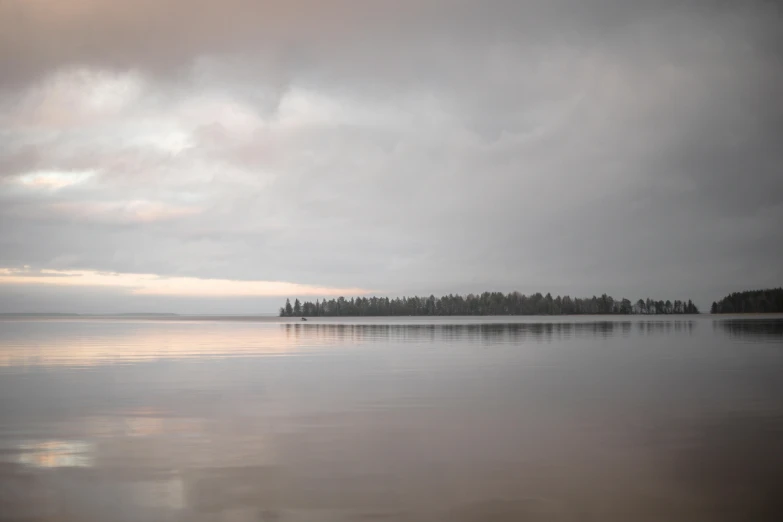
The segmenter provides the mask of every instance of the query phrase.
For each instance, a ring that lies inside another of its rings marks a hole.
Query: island
[[[699,314],[699,308],[690,300],[669,300],[639,299],[634,302],[626,298],[616,299],[606,294],[585,298],[573,298],[567,295],[554,297],[549,293],[545,295],[538,293],[527,296],[518,292],[486,292],[479,294],[420,297],[360,297],[329,299],[301,302],[297,297],[292,305],[289,298],[279,312],[280,317],[345,317],[368,316],[476,316],[499,315],[620,315],[641,314],[646,315]]]

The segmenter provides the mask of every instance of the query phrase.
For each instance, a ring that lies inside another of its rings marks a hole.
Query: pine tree
[[[427,315],[439,316],[458,315],[510,315],[635,314],[699,314],[698,308],[692,301],[640,299],[634,303],[624,298],[618,301],[606,294],[589,298],[554,297],[548,292],[544,297],[540,292],[529,296],[514,292],[506,294],[500,292],[485,292],[481,294],[456,295],[420,297],[416,296],[397,298],[358,297],[347,299],[341,296],[337,299],[301,302],[296,298],[293,307],[288,299],[280,312],[280,316],[315,316],[319,317],[346,316],[404,316]],[[783,292],[767,291],[764,296],[746,298],[747,303],[741,303],[742,297],[733,294],[725,299],[726,304],[714,303],[713,310],[729,313],[732,309],[732,303],[743,304],[747,308],[757,307],[764,310],[783,305]]]

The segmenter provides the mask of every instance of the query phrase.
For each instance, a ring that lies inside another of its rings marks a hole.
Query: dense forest
[[[715,314],[736,313],[783,313],[783,288],[776,288],[774,289],[758,290],[733,293],[716,302],[712,302],[711,313]]]
[[[458,295],[419,297],[386,298],[380,297],[360,297],[348,299],[341,297],[335,299],[312,302],[295,300],[293,306],[288,298],[284,307],[280,308],[280,317],[386,316],[470,316],[493,315],[557,315],[590,314],[699,314],[699,309],[690,301],[658,301],[647,298],[632,302],[625,298],[617,300],[605,294],[599,297],[586,298],[554,297],[538,293],[528,296],[515,292],[507,294],[500,292],[485,292],[481,294]]]

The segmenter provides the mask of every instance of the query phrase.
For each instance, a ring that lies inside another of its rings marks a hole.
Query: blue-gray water
[[[0,319],[0,519],[35,521],[340,521],[344,520],[443,521],[758,521],[783,519],[783,320],[779,318],[660,318],[434,319],[283,322],[276,320],[172,318],[15,318]]]

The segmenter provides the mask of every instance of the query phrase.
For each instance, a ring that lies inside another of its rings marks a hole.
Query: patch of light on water
[[[84,441],[48,440],[47,441],[25,442],[18,446],[20,452],[17,458],[17,462],[31,467],[42,468],[71,467],[89,467],[93,466],[92,444]]]

